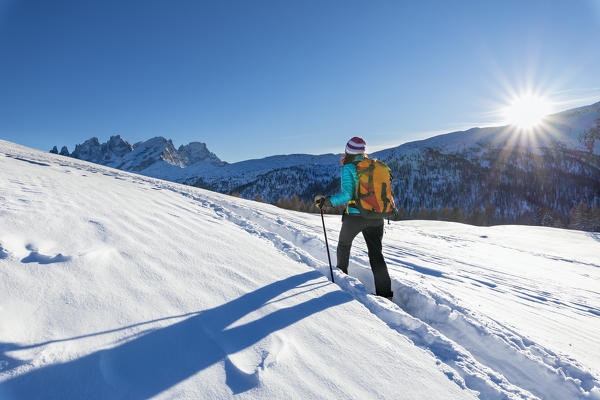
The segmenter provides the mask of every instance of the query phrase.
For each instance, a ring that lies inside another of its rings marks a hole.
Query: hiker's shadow
[[[260,381],[257,374],[248,374],[238,369],[227,356],[256,343],[270,334],[324,309],[350,301],[351,296],[340,291],[334,291],[287,308],[282,308],[254,321],[228,328],[234,322],[265,305],[268,301],[306,282],[323,276],[314,270],[275,282],[218,307],[200,312],[180,322],[151,331],[110,349],[99,351],[71,361],[38,368],[0,383],[0,397],[10,399],[28,398],[61,399],[79,398],[94,399],[117,398],[149,398],[162,392],[213,364],[223,361],[227,375],[226,382],[234,394],[256,387]]]

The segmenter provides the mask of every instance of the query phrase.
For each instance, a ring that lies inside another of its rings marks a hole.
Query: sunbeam
[[[552,105],[547,99],[542,96],[527,93],[513,98],[509,105],[503,109],[502,113],[507,123],[523,130],[530,130],[538,125],[543,121],[544,117],[551,113],[552,109]]]

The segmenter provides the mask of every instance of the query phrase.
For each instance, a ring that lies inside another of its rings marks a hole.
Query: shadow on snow
[[[22,263],[32,263],[47,264],[65,262],[69,261],[72,258],[69,256],[65,256],[60,253],[53,257],[49,256],[39,253],[33,245],[30,244],[25,247],[31,251],[29,255],[21,260]]]
[[[45,366],[8,379],[0,384],[0,397],[10,399],[35,398],[54,399],[85,398],[90,399],[117,398],[149,398],[162,392],[216,363],[224,362],[227,384],[234,394],[251,389],[259,384],[258,371],[253,374],[244,373],[232,363],[228,356],[251,346],[271,334],[311,315],[331,307],[351,301],[353,297],[341,291],[334,291],[287,308],[282,308],[258,319],[239,326],[227,328],[233,323],[248,314],[259,309],[274,298],[306,282],[323,277],[316,270],[293,276],[270,284],[215,308],[187,315],[193,316],[166,327],[143,332],[136,338],[109,349],[99,351],[71,361]],[[5,351],[24,349],[43,345],[54,342],[70,340],[112,332],[108,331],[89,335],[21,347],[14,344],[4,344],[0,349],[0,362],[14,360],[4,354]],[[116,330],[126,329],[142,324],[136,324]]]

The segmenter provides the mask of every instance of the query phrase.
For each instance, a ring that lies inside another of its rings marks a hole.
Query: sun
[[[522,130],[529,130],[539,125],[545,117],[552,112],[551,104],[548,100],[541,96],[530,94],[526,94],[514,98],[510,104],[503,110],[505,120],[508,124],[513,125]]]

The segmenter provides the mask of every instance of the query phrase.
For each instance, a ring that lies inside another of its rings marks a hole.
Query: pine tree
[[[455,205],[452,211],[452,219],[454,222],[458,222],[463,223],[465,219],[464,214],[460,207]]]
[[[439,214],[437,209],[432,209],[427,211],[427,215],[426,219],[431,220],[438,220],[439,218]]]
[[[286,199],[285,195],[282,194],[279,200],[273,204],[276,205],[278,207],[282,208],[286,208],[287,199]]]
[[[399,219],[403,220],[410,219],[410,215],[409,211],[404,208],[397,209]]]
[[[554,218],[549,210],[545,209],[542,215],[542,217],[540,223],[541,226],[545,226],[550,227],[554,225]]]
[[[527,210],[522,213],[517,219],[518,223],[524,225],[535,225],[535,215],[529,210]]]
[[[591,223],[591,228],[590,230],[594,232],[600,232],[600,208],[598,207],[594,207],[591,211],[591,219],[590,217]]]
[[[289,209],[293,210],[300,211],[301,207],[301,202],[297,194],[295,194],[290,198],[289,205]]]
[[[422,220],[427,220],[429,216],[428,211],[423,207],[421,207],[421,208],[415,211],[413,215],[413,219]]]
[[[570,214],[569,219],[569,228],[573,229],[582,230],[587,230],[591,216],[589,207],[584,202],[580,202],[578,205],[573,207]]]
[[[443,208],[439,211],[438,219],[442,221],[452,221],[453,219],[453,214],[451,209],[447,207]]]
[[[487,204],[485,208],[485,220],[484,224],[488,226],[490,226],[496,224],[496,208],[495,206],[491,204]]]
[[[481,226],[485,226],[486,215],[485,214],[481,209],[477,208],[470,215],[468,219],[469,223],[473,225]]]
[[[553,218],[552,227],[557,228],[563,228],[564,226],[562,221],[560,217],[558,216],[556,216]]]

